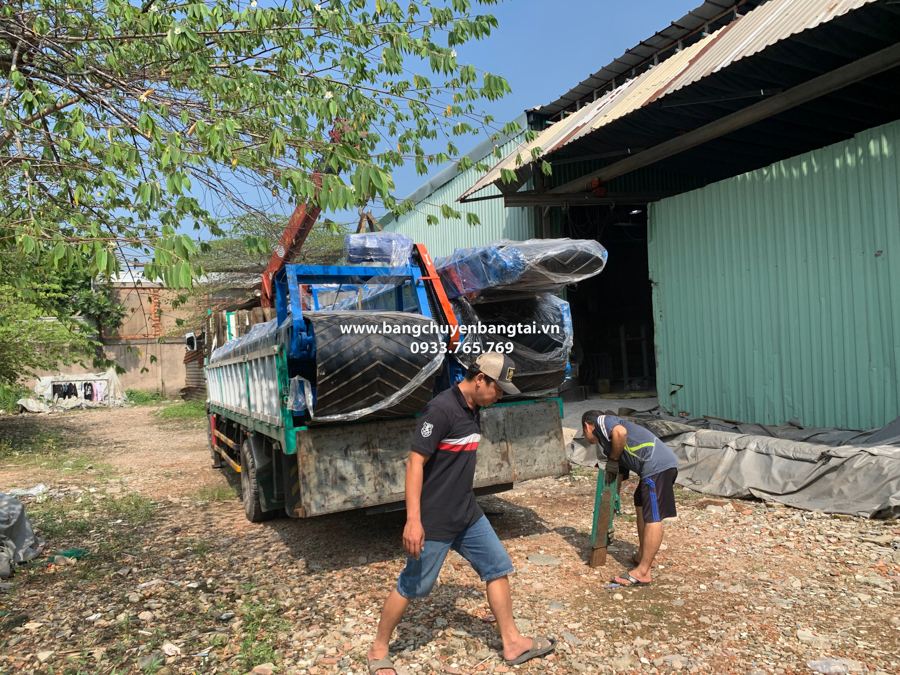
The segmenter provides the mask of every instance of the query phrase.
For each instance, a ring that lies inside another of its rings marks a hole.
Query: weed
[[[165,400],[158,391],[152,392],[130,389],[126,390],[127,397],[130,402],[136,405],[156,405]]]
[[[135,493],[128,493],[120,497],[110,496],[105,496],[102,501],[101,506],[112,518],[124,520],[131,526],[144,525],[154,516],[155,508],[152,502],[148,497]]]
[[[206,409],[204,401],[196,400],[188,401],[159,410],[155,415],[161,419],[174,420],[191,420],[206,417]]]
[[[7,413],[14,413],[17,409],[17,401],[21,398],[28,398],[31,393],[23,388],[15,386],[0,385],[0,411]]]
[[[578,477],[595,477],[598,471],[585,467],[576,465],[571,468],[570,475]]]
[[[57,540],[83,535],[94,528],[94,521],[91,515],[93,511],[93,503],[85,510],[75,510],[73,501],[65,500],[54,502],[36,503],[29,508],[29,515],[39,532],[46,537]]]
[[[665,608],[660,605],[651,605],[647,611],[651,614],[658,616],[665,614]]]
[[[202,540],[189,539],[185,541],[185,543],[190,551],[190,552],[202,558],[204,557],[214,549],[209,542]]]
[[[42,467],[50,470],[80,472],[92,470],[100,474],[102,480],[114,471],[109,464],[98,462],[88,456],[75,452],[82,440],[64,436],[60,430],[45,427],[36,423],[21,425],[15,429],[15,433],[0,439],[0,462],[27,467]]]
[[[198,491],[196,498],[199,501],[225,501],[232,500],[237,498],[237,490],[233,487],[225,485],[226,486],[213,486],[205,487]]]
[[[275,661],[275,648],[268,640],[290,629],[290,624],[287,620],[261,605],[249,605],[244,604],[245,613],[243,619],[245,624],[243,638],[240,644],[240,657],[243,662],[241,665],[245,671],[251,669],[257,664]]]
[[[36,502],[29,507],[29,515],[40,533],[51,540],[65,540],[71,538],[82,538],[87,533],[105,526],[112,521],[120,520],[132,527],[146,524],[155,513],[155,508],[149,498],[135,493],[130,493],[120,496],[102,495],[96,496],[86,492],[81,498],[69,498]],[[126,545],[131,542],[130,533],[120,533],[113,531],[111,535],[112,549]]]

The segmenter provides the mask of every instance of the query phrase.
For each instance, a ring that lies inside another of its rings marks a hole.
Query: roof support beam
[[[900,43],[889,47],[830,72],[687,133],[551,190],[555,194],[589,190],[592,180],[604,182],[667,158],[833,92],[847,86],[900,65]]]
[[[670,197],[677,193],[640,192],[642,193],[612,193],[602,197],[597,197],[590,194],[555,195],[547,193],[540,194],[530,193],[520,193],[512,195],[504,195],[504,207],[541,207],[608,206],[617,205],[640,205]]]

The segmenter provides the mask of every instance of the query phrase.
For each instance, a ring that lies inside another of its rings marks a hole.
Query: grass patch
[[[121,521],[128,526],[133,527],[145,524],[152,518],[156,510],[150,499],[137,493],[129,493],[120,496],[85,492],[80,497],[69,497],[57,500],[47,499],[30,504],[28,509],[30,517],[39,533],[51,540],[63,540],[73,538],[82,538],[86,533],[107,527],[110,522]]]
[[[597,473],[597,470],[584,467],[577,465],[573,465],[570,472],[571,476],[582,477],[596,477]]]
[[[0,439],[0,464],[13,465],[24,467],[40,467],[55,471],[79,473],[87,471],[93,471],[99,474],[102,480],[113,473],[113,467],[78,451],[83,439],[64,436],[61,431],[46,424],[46,420],[35,419],[26,424],[19,424],[7,430],[7,435]]]
[[[204,401],[194,400],[190,401],[186,401],[180,404],[170,406],[156,412],[156,416],[161,419],[172,420],[193,420],[205,418],[207,414]]]
[[[251,670],[255,665],[275,661],[275,646],[269,641],[276,639],[278,635],[290,630],[291,624],[287,619],[273,612],[271,607],[266,607],[262,605],[254,605],[249,607],[245,604],[245,612],[242,618],[244,622],[244,630],[239,653],[240,668],[245,672]]]
[[[22,398],[28,398],[32,392],[17,386],[0,385],[0,411],[7,413],[14,413],[17,409],[17,401]]]
[[[238,494],[236,489],[230,486],[211,486],[202,488],[197,494],[196,499],[199,501],[229,501],[237,498]]]
[[[126,395],[129,401],[136,405],[157,405],[166,400],[158,391],[152,392],[130,389],[126,390]]]
[[[135,526],[146,524],[155,514],[156,508],[148,497],[132,492],[118,497],[112,496],[105,496],[100,500],[100,507],[113,518],[123,520],[130,525]]]

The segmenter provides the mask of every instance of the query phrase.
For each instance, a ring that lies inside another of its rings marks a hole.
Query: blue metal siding
[[[405,234],[418,243],[424,243],[432,257],[448,256],[454,249],[478,246],[500,239],[523,240],[535,237],[537,232],[535,209],[531,207],[504,208],[503,198],[463,204],[456,203],[456,199],[473,186],[482,173],[471,169],[458,175],[419,201],[414,210],[385,225],[385,230]],[[440,206],[446,203],[462,214],[462,220],[445,219],[441,217]],[[505,157],[524,141],[524,133],[500,147],[501,156]],[[481,225],[468,226],[464,217],[467,212],[476,213]],[[501,194],[495,186],[480,192],[479,197]],[[427,214],[436,215],[440,219],[437,225],[426,225]],[[488,164],[492,164],[492,155],[480,159]]]
[[[853,139],[651,205],[649,237],[650,270],[653,287],[660,403],[672,411],[777,425],[796,416],[803,425],[866,429],[883,425],[900,415],[900,160],[900,121],[861,133]]]

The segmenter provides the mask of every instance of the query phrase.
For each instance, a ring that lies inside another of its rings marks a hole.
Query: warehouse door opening
[[[597,240],[607,249],[609,257],[606,267],[601,274],[568,289],[566,297],[571,307],[576,345],[573,350],[572,363],[578,363],[579,382],[592,393],[640,392],[654,394],[656,371],[651,285],[649,276],[646,205],[608,207],[576,207],[562,213],[562,230],[565,237]]]

